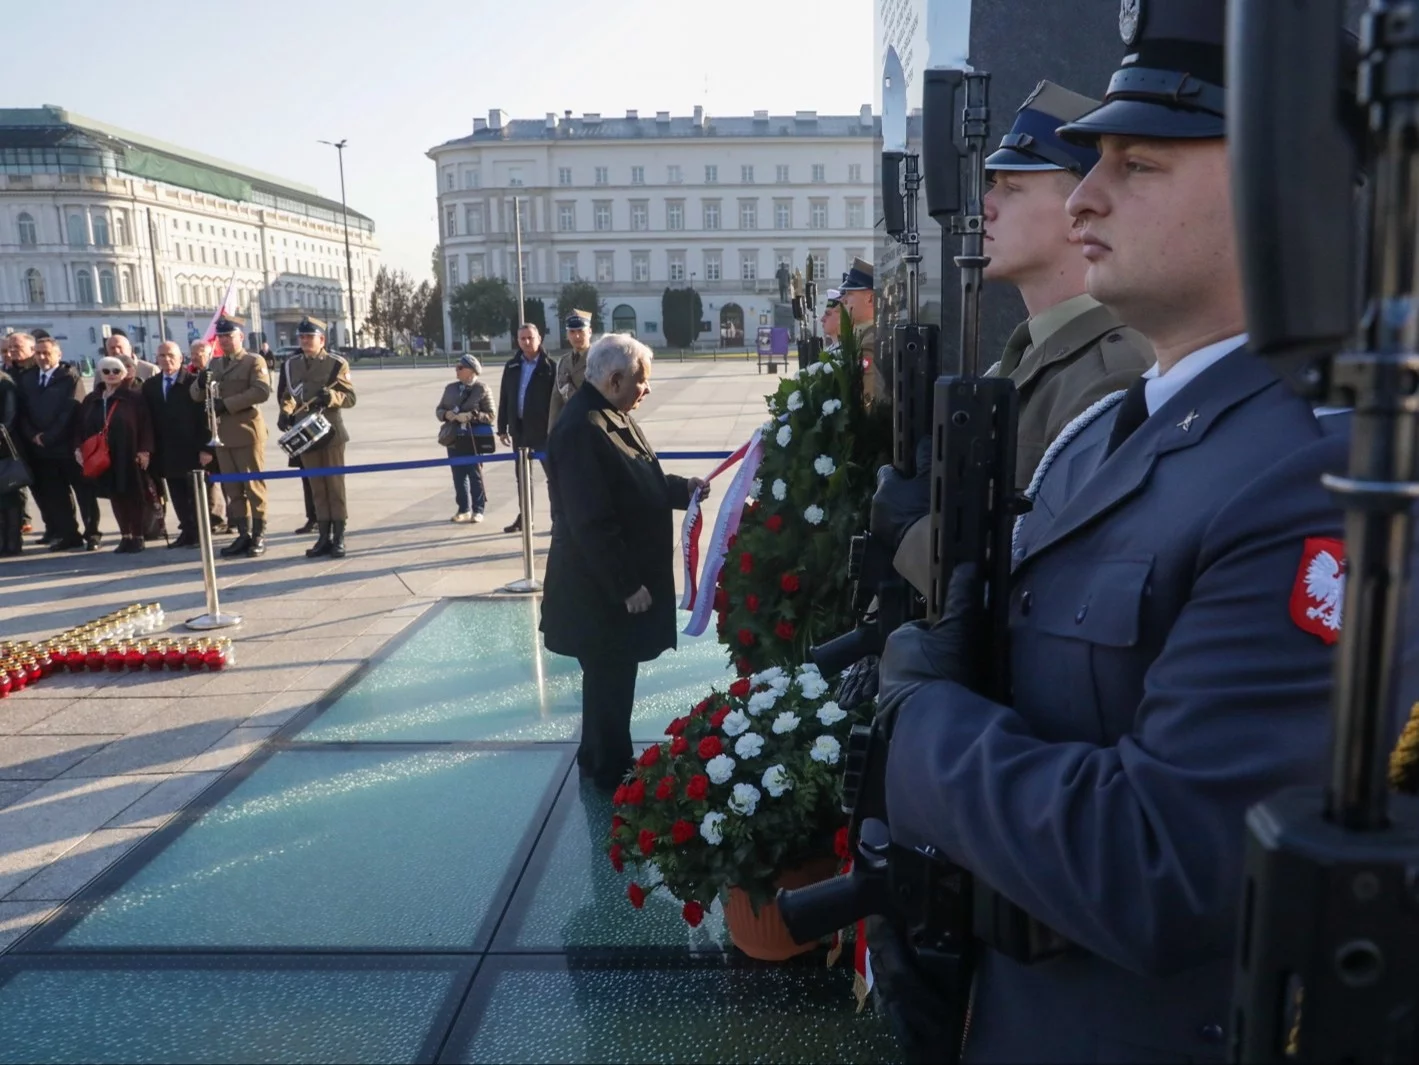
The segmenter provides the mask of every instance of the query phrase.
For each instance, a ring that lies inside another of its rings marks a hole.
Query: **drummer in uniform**
[[[221,447],[213,448],[219,473],[244,473],[264,471],[263,453],[267,430],[258,406],[270,399],[271,387],[266,362],[258,356],[244,350],[242,321],[223,315],[216,324],[216,339],[221,358],[213,360],[209,367],[199,374],[189,390],[194,401],[206,403],[209,379],[218,382],[214,404]],[[224,557],[264,555],[267,501],[264,479],[224,483],[229,524],[237,529],[237,538],[219,553]],[[210,452],[204,450],[199,457],[205,467],[211,462]]]
[[[558,362],[550,408],[549,427],[554,425],[561,408],[581,387],[585,380],[586,360],[591,344],[592,312],[574,309],[563,322],[572,351]]]
[[[340,410],[355,406],[356,397],[346,359],[325,349],[325,323],[306,317],[298,324],[297,335],[302,354],[289,359],[285,367],[285,395],[282,400],[279,426],[284,433],[314,413],[320,413],[330,427],[311,447],[298,456],[304,469],[344,466],[345,446],[349,439]],[[345,557],[344,537],[347,515],[344,474],[309,477],[318,525],[318,540],[305,554],[310,558],[328,556],[339,558]]]

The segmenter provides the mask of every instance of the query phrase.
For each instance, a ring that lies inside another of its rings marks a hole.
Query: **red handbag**
[[[111,403],[101,431],[83,440],[80,446],[80,456],[82,475],[88,479],[97,479],[111,468],[111,457],[108,442],[108,428],[117,407],[116,399]]]

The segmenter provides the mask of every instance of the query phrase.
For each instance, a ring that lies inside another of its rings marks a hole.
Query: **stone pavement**
[[[242,627],[224,632],[235,642],[236,665],[223,673],[58,674],[0,702],[0,953],[260,745],[275,729],[322,696],[440,598],[491,593],[523,575],[520,536],[501,533],[518,509],[510,462],[487,466],[489,505],[485,524],[456,526],[449,472],[443,468],[350,476],[347,483],[351,514],[345,560],[307,560],[303,553],[314,538],[289,533],[305,519],[297,481],[270,481],[270,547],[264,558],[217,561],[222,609],[244,616]],[[197,551],[158,546],[138,556],[114,556],[110,551],[54,555],[40,549],[0,563],[0,639],[40,639],[134,602],[161,602],[171,631],[206,608]],[[748,363],[665,363],[657,366],[651,395],[638,415],[653,445],[662,450],[732,450],[766,419],[763,396],[777,381]],[[354,367],[359,405],[347,415],[349,464],[441,457],[433,409],[451,373],[441,368],[366,370]],[[686,475],[709,472],[715,462],[667,462],[667,468]],[[267,450],[267,469],[286,468],[273,436]],[[537,574],[542,572],[548,534],[536,533]],[[537,469],[537,514],[546,515],[546,498]],[[496,396],[500,367],[483,376]],[[104,529],[115,529],[105,503]],[[274,401],[265,412],[274,426]]]

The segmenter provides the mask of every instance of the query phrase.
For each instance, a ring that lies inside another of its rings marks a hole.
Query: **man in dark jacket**
[[[199,454],[211,433],[204,404],[193,399],[189,390],[194,376],[182,365],[182,350],[173,342],[160,343],[156,356],[159,372],[143,383],[141,389],[151,415],[156,452],[150,465],[150,472],[163,478],[179,523],[180,535],[169,543],[170,547],[198,547],[197,506],[190,473],[200,467]]]
[[[497,407],[499,440],[506,446],[539,450],[546,446],[549,428],[551,401],[555,386],[556,368],[542,348],[540,332],[534,324],[523,323],[518,330],[519,354],[505,364]],[[521,531],[524,515],[519,513],[518,518],[503,530],[508,533]],[[551,516],[554,523],[557,515],[557,505],[554,501],[551,505]],[[519,501],[522,492],[519,479]]]
[[[608,791],[616,787],[632,763],[630,723],[638,662],[652,660],[676,645],[673,509],[685,509],[694,493],[709,495],[705,481],[665,474],[631,412],[650,392],[651,351],[629,335],[611,334],[598,341],[588,354],[585,383],[565,406],[548,443],[547,471],[550,495],[557,512],[547,565],[541,627],[548,650],[578,658],[583,672],[582,737],[577,758],[581,774]]]
[[[20,424],[31,458],[35,495],[47,532],[51,534],[50,550],[57,551],[84,547],[96,551],[101,538],[97,498],[83,477],[73,453],[72,426],[87,390],[76,368],[61,362],[62,352],[57,342],[46,333],[36,337],[34,366],[23,374],[20,381]],[[76,498],[85,531],[81,534],[73,505]]]

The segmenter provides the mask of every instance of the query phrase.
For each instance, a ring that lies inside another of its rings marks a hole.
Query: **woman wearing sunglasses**
[[[79,449],[83,442],[98,434],[106,434],[110,463],[103,473],[87,479],[98,497],[110,499],[121,540],[114,553],[134,553],[144,550],[143,534],[146,472],[153,447],[153,433],[149,412],[141,394],[130,382],[128,370],[120,359],[108,356],[99,360],[96,372],[97,386],[83,401],[77,420],[74,441],[77,457],[82,465]]]

